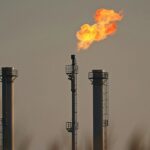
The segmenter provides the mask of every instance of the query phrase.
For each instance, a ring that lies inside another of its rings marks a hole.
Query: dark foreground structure
[[[77,150],[77,132],[78,128],[77,115],[77,79],[78,67],[76,61],[75,55],[71,55],[72,64],[71,65],[67,65],[66,68],[66,74],[68,75],[68,79],[71,81],[71,85],[72,99],[72,122],[66,122],[66,127],[67,131],[72,133],[72,150]]]
[[[0,74],[2,85],[2,150],[14,150],[14,110],[13,87],[13,82],[18,75],[17,70],[11,67],[6,67],[1,69]]]
[[[90,72],[88,77],[91,81],[93,86],[93,150],[107,150],[107,135],[108,117],[108,73],[103,71],[104,70],[92,70],[92,72]]]

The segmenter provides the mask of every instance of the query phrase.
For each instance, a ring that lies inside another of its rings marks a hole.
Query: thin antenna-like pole
[[[77,150],[77,132],[78,128],[77,115],[77,79],[78,67],[76,63],[76,60],[75,55],[71,55],[72,63],[72,65],[67,65],[66,68],[66,74],[70,77],[67,79],[71,80],[71,84],[72,100],[72,122],[68,122],[66,123],[66,127],[67,131],[72,133],[72,150]]]

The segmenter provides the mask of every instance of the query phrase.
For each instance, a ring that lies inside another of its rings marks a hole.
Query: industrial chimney
[[[14,150],[14,111],[13,88],[13,82],[18,75],[17,70],[11,67],[5,67],[1,69],[0,75],[2,83],[2,144],[3,150]]]
[[[92,72],[89,72],[88,78],[90,79],[93,85],[93,150],[107,150],[107,135],[108,117],[108,73],[102,70],[92,70]]]
[[[66,122],[66,127],[67,131],[72,133],[72,150],[77,150],[77,132],[78,128],[77,115],[77,79],[78,67],[76,63],[76,60],[75,55],[71,55],[72,63],[71,65],[67,65],[66,68],[66,74],[68,75],[68,79],[71,80],[71,84],[72,100],[72,122]]]

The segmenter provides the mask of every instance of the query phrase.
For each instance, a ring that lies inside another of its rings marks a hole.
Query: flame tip
[[[79,30],[76,34],[77,39],[79,40],[78,45],[78,50],[76,51],[81,51],[81,49],[85,50],[85,49],[89,48],[90,45],[95,41],[100,41],[104,39],[109,35],[113,35],[116,31],[117,30],[117,26],[116,22],[122,20],[123,16],[123,10],[122,10],[118,13],[113,10],[114,9],[109,9],[101,8],[96,10],[94,18],[96,23],[92,25],[87,24],[83,24],[80,28],[80,32]]]

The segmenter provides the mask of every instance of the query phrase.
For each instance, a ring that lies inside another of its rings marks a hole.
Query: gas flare
[[[109,35],[111,35],[116,32],[117,28],[117,26],[116,22],[121,20],[123,17],[121,13],[120,12],[118,13],[113,10],[101,9],[97,9],[94,18],[96,23],[92,25],[86,24],[85,24],[80,27],[80,32],[79,30],[76,34],[76,36],[78,40],[78,51],[80,51],[82,49],[86,49],[95,41],[100,41],[104,39]]]

